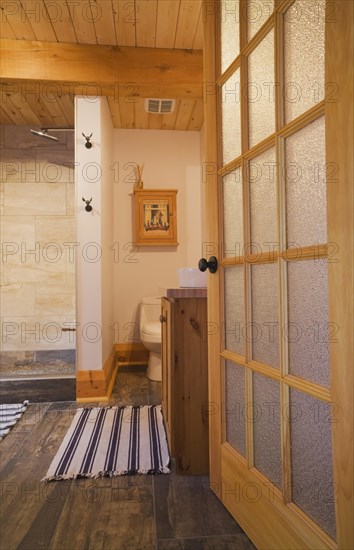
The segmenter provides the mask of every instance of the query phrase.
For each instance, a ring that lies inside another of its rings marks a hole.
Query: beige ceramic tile
[[[7,263],[3,264],[3,281],[7,283],[45,282],[49,281],[54,282],[66,282],[66,255],[62,254],[58,259],[54,261],[50,258],[50,254],[44,251],[39,247],[39,253],[36,257],[32,254],[25,257],[20,255],[15,257],[11,257]]]
[[[61,332],[63,327],[74,326],[75,322],[74,316],[52,316],[44,317],[38,316],[24,317],[11,317],[2,317],[2,351],[36,350],[75,349],[75,333],[71,332]]]
[[[75,284],[76,280],[76,268],[75,255],[73,249],[72,250],[67,252],[66,259],[66,267],[67,271],[66,280],[69,283]]]
[[[30,129],[36,130],[40,130],[40,127],[36,126],[22,126],[8,125],[4,127],[4,143],[7,148],[30,149],[48,149],[52,150],[63,149],[67,149],[67,140],[66,133],[59,132],[54,135],[58,138],[58,142],[51,141],[42,137],[36,136],[30,132]]]
[[[0,289],[0,316],[25,316],[32,315],[35,311],[35,284],[23,283],[12,284],[10,283],[2,283]]]
[[[41,181],[46,182],[59,182],[63,183],[67,182],[74,183],[75,179],[74,168],[74,150],[62,150],[44,149],[42,150],[36,150],[35,155],[36,161],[39,166],[39,171],[41,175]]]
[[[36,241],[42,244],[51,243],[58,243],[65,251],[68,247],[63,246],[63,243],[75,243],[75,238],[76,230],[74,217],[69,216],[55,217],[44,217],[36,216]]]
[[[12,242],[17,244],[21,249],[21,245],[33,249],[35,245],[35,220],[34,216],[17,216],[13,215],[9,216],[3,215],[0,222],[1,226],[1,242]]]
[[[3,213],[3,208],[4,190],[4,185],[2,181],[0,181],[0,215],[3,216],[4,212]]]
[[[35,300],[36,304],[36,314],[43,315],[75,315],[75,286],[71,283],[64,283],[59,285],[58,284],[36,285],[36,296]]]
[[[35,162],[33,151],[29,150],[11,149],[6,148],[1,150],[0,176],[0,180],[5,183],[15,182],[22,183],[39,183],[41,180],[41,176],[39,168]]]
[[[66,214],[66,188],[64,185],[55,183],[51,184],[32,184],[30,185],[18,183],[5,183],[4,190],[4,215],[16,215],[20,216],[31,215],[61,215]]]
[[[68,216],[74,216],[75,214],[75,184],[73,183],[68,183],[66,184],[67,194],[66,200],[67,202],[67,212],[66,212]]]
[[[27,282],[24,278],[24,273],[21,274],[19,279],[14,280],[6,278],[5,273],[10,266],[17,266],[17,269],[21,269],[26,263],[35,261],[35,259],[40,260],[39,255],[39,249],[36,253],[36,259],[31,252],[36,250],[35,239],[35,218],[30,216],[16,217],[18,216],[2,216],[0,224],[1,243],[0,252],[1,274],[1,280],[8,283],[17,282]]]

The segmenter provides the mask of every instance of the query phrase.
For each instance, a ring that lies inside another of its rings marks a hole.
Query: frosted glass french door
[[[289,0],[275,3],[271,0],[224,0],[215,4],[215,44],[205,36],[206,56],[215,48],[215,68],[209,61],[209,75],[216,71],[216,120],[218,177],[214,191],[218,201],[218,248],[219,266],[218,283],[219,329],[220,425],[212,419],[212,441],[220,440],[219,456],[212,450],[212,464],[222,473],[211,476],[221,499],[257,544],[271,548],[336,548],[336,497],[333,478],[332,427],[338,421],[336,404],[331,395],[329,348],[338,336],[338,327],[329,316],[328,265],[336,255],[327,238],[327,189],[325,91],[325,42],[326,0]],[[206,15],[211,14],[210,3],[205,2]]]

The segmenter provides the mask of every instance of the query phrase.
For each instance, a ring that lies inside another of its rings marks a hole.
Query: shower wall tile
[[[35,183],[41,181],[39,169],[37,169],[33,150],[19,149],[16,148],[10,149],[5,148],[1,150],[0,177],[1,181],[5,183]]]
[[[35,310],[35,284],[27,283],[2,283],[0,290],[0,316],[31,316]]]
[[[66,215],[66,186],[59,183],[34,183],[30,185],[22,183],[5,183],[4,190],[4,215],[11,215],[21,216],[32,215]]]
[[[3,211],[3,207],[4,189],[4,185],[2,181],[0,181],[0,214],[2,217],[4,213]]]
[[[36,285],[35,301],[36,313],[40,315],[75,315],[75,285],[72,283],[63,283],[59,285],[48,285],[44,286],[40,284]]]
[[[73,324],[75,320],[75,258],[64,243],[76,243],[75,212],[74,141],[72,133],[58,133],[59,142],[52,142],[33,136],[27,127],[4,126],[1,130],[0,197],[1,221],[0,250],[4,251],[3,244],[8,243],[7,254],[1,256],[0,267],[1,282],[0,293],[1,304],[0,313],[1,333],[0,348],[4,354],[22,354],[20,360],[25,361],[24,353],[35,353],[38,349],[53,352],[75,348],[75,333],[61,333],[61,327],[65,322]],[[10,356],[5,361],[15,364],[14,357]]]
[[[36,161],[36,168],[39,173],[41,182],[53,184],[54,183],[64,185],[67,183],[73,183],[75,182],[73,167],[61,163],[65,162],[65,156],[67,156],[67,151],[57,151],[53,153],[45,150],[46,155],[42,155],[43,158],[38,159],[38,150],[36,153],[37,160]],[[62,161],[60,157],[64,159]]]
[[[66,282],[66,255],[62,254],[60,258],[56,259],[50,257],[50,253],[45,252],[45,258],[43,261],[43,250],[38,247],[39,254],[26,254],[26,258],[20,255],[13,256],[6,264],[3,264],[3,282],[7,283],[34,282],[38,282],[45,283],[49,281],[54,282]]]
[[[67,251],[66,258],[66,282],[69,283],[75,283],[75,275],[76,271],[75,266],[75,258],[68,252]]]
[[[13,243],[15,248],[10,246],[2,249],[8,252],[3,258],[3,262],[6,263],[13,257],[21,254],[21,247],[25,250],[33,249],[35,244],[35,216],[22,216],[13,215],[11,216],[3,215],[0,223],[1,225],[1,243]],[[18,252],[15,253],[18,246]],[[11,255],[11,249],[13,253]]]
[[[74,216],[75,214],[75,184],[73,183],[67,183],[66,186],[66,205],[67,209],[66,214],[69,216]]]
[[[76,349],[66,349],[62,350],[11,351],[0,351],[0,377],[22,376],[47,374],[48,375],[75,375],[76,369]]]
[[[22,365],[26,365],[30,364],[34,362],[36,357],[36,351],[7,351],[0,353],[0,368],[1,372],[2,372],[8,369],[12,369],[14,365],[15,366]]]
[[[57,143],[40,137],[35,136],[30,132],[31,128],[34,130],[40,130],[40,127],[36,126],[31,126],[30,128],[27,126],[22,126],[8,125],[3,127],[3,147],[8,147],[22,149],[48,149],[53,150],[53,148],[58,149],[64,149],[73,148],[71,141],[69,143],[69,134],[65,132],[55,133],[55,135],[58,139]]]
[[[68,248],[63,246],[63,243],[72,243],[76,240],[73,238],[75,235],[75,219],[73,216],[57,217],[41,217],[37,216],[35,225],[36,229],[36,241],[43,245],[50,243],[57,243],[62,248],[64,253]]]
[[[36,316],[18,317],[12,316],[6,317],[2,317],[2,351],[21,351],[50,350],[75,349],[75,333],[71,332],[61,332],[62,327],[69,327],[75,324],[75,315],[57,316]]]

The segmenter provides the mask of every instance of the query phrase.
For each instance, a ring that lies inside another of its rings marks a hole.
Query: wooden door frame
[[[332,400],[338,407],[337,421],[332,427],[334,478],[336,501],[337,535],[338,546],[341,550],[354,548],[353,458],[354,454],[353,441],[353,390],[354,386],[353,363],[353,336],[354,332],[353,319],[354,301],[353,297],[354,279],[353,257],[354,243],[354,204],[353,183],[354,165],[353,161],[354,139],[353,89],[354,43],[354,3],[341,0],[332,1],[328,4],[334,11],[336,22],[326,25],[326,44],[330,44],[325,57],[325,81],[328,86],[328,95],[333,82],[336,86],[336,96],[326,101],[325,109],[326,121],[326,149],[328,172],[334,166],[339,170],[332,182],[328,173],[327,196],[328,236],[329,243],[333,243],[336,251],[334,261],[329,263],[329,318],[339,329],[337,342],[330,345],[331,386]]]
[[[337,527],[337,545],[335,546],[306,520],[306,516],[301,517],[303,528],[301,533],[297,533],[297,527],[291,519],[291,503],[288,510],[275,500],[275,506],[270,506],[265,497],[263,505],[266,517],[275,521],[279,511],[282,521],[279,530],[288,534],[294,545],[300,548],[302,543],[308,547],[350,549],[354,547],[354,536],[352,522],[354,516],[353,487],[353,362],[352,354],[353,338],[353,235],[353,154],[354,147],[353,86],[353,27],[354,3],[341,0],[331,0],[327,2],[326,30],[326,52],[325,77],[327,97],[325,103],[326,127],[326,149],[328,173],[327,207],[328,211],[328,242],[333,244],[335,252],[334,261],[329,263],[330,320],[339,327],[338,342],[330,342],[331,394],[332,402],[338,405],[337,422],[333,424],[333,460]],[[216,15],[219,9],[218,0],[203,0],[204,48],[205,162],[203,172],[205,176],[207,217],[208,221],[207,236],[210,247],[217,255],[219,230],[219,206],[218,202],[217,147],[216,32]],[[209,372],[210,446],[210,487],[223,501],[227,492],[222,486],[221,465],[221,414],[222,394],[220,370],[220,337],[221,321],[219,309],[219,273],[208,277],[208,326]],[[248,508],[237,503],[231,511],[255,543],[262,543],[252,522],[252,505]],[[336,176],[330,180],[334,166]],[[228,450],[223,450],[226,463]],[[333,97],[333,82],[336,92]],[[276,538],[277,533],[269,533]],[[255,474],[255,479],[262,480]]]

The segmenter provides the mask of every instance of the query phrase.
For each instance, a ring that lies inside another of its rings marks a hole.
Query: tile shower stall
[[[51,377],[59,378],[75,377],[75,332],[66,329],[75,327],[75,223],[74,132],[57,132],[58,142],[31,134],[29,126],[1,126],[1,160],[1,237],[1,274],[0,316],[1,328],[0,357],[0,378],[4,380],[31,379]]]

